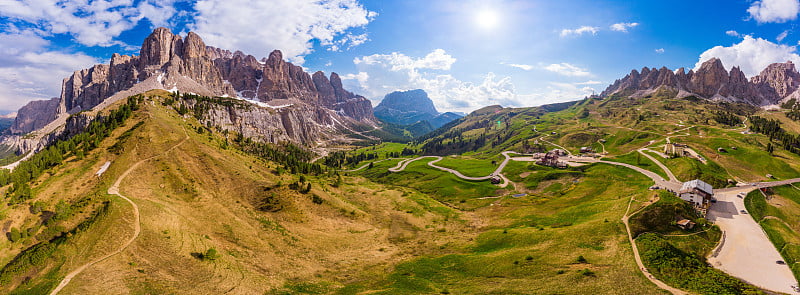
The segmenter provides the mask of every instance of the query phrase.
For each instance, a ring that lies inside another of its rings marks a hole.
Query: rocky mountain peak
[[[800,98],[800,75],[791,61],[768,65],[759,75],[748,79],[739,66],[734,66],[728,72],[719,58],[712,58],[702,63],[695,71],[681,68],[673,72],[664,66],[657,70],[644,67],[641,73],[634,69],[622,79],[616,81],[600,94],[603,98],[616,94],[644,97],[661,88],[665,88],[675,91],[680,97],[692,95],[709,99],[743,102],[755,105],[769,105],[776,104],[791,97]]]
[[[142,67],[153,66],[157,66],[159,67],[167,63],[176,52],[182,52],[182,48],[183,42],[180,36],[174,35],[169,29],[162,27],[158,27],[144,40],[140,50],[139,63]]]
[[[193,32],[189,32],[185,38],[183,42],[183,49],[182,58],[192,58],[207,57],[206,46],[202,39],[198,35]]]
[[[63,80],[61,96],[54,100],[32,103],[22,109],[12,131],[17,134],[26,133],[39,128],[61,116],[96,107],[110,98],[121,97],[121,93],[138,93],[153,89],[173,89],[202,95],[240,97],[267,103],[278,99],[277,105],[293,107],[280,108],[280,119],[267,120],[262,116],[275,116],[275,109],[265,108],[255,108],[250,111],[248,122],[240,121],[243,114],[236,110],[219,110],[218,114],[210,114],[209,122],[223,124],[223,127],[250,134],[260,134],[267,141],[290,140],[302,144],[319,140],[322,133],[338,132],[334,125],[375,122],[370,101],[344,89],[339,74],[332,73],[329,80],[322,72],[315,73],[313,77],[300,67],[283,60],[282,51],[274,50],[261,62],[252,55],[207,46],[198,34],[190,32],[183,38],[160,26],[144,39],[138,57],[116,54],[111,56],[110,64],[102,64],[74,72],[71,76]],[[276,132],[269,136],[252,130],[257,125]],[[247,133],[241,124],[250,124]],[[306,126],[306,122],[317,127]],[[273,123],[278,125],[265,126]]]
[[[273,50],[269,55],[269,56],[266,62],[267,65],[276,65],[282,63],[283,63],[283,59],[282,52],[279,50]]]
[[[784,63],[774,63],[766,67],[759,75],[755,76],[751,79],[751,82],[762,87],[767,86],[772,87],[779,97],[785,97],[797,91],[800,84],[800,76],[791,60]]]
[[[404,125],[408,125],[423,120],[428,121],[435,129],[462,116],[452,113],[440,114],[425,91],[421,89],[404,91],[397,91],[387,94],[378,106],[374,109],[376,117],[387,122]]]

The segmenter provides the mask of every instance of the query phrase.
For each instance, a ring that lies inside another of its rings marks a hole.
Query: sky
[[[255,1],[233,0],[0,0],[0,112],[11,112],[29,101],[60,96],[62,80],[73,72],[100,63],[108,63],[113,53],[138,55],[141,43],[154,28],[162,26],[184,36],[190,31],[198,33],[208,45],[243,52],[261,58],[278,48],[289,61],[311,71],[337,72],[344,80],[345,88],[370,99],[375,106],[388,93],[399,90],[424,89],[440,111],[468,112],[489,105],[512,107],[534,106],[579,99],[602,90],[634,69],[645,67],[696,68],[703,60],[719,57],[727,69],[738,65],[749,78],[756,75],[770,63],[790,60],[798,63],[800,0],[717,0],[624,1],[572,0],[267,0]]]

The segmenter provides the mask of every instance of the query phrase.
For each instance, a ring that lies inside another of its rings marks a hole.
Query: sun
[[[475,21],[477,25],[481,28],[486,29],[493,29],[498,25],[499,21],[499,16],[497,12],[489,9],[483,9],[485,10],[478,11],[475,16]]]

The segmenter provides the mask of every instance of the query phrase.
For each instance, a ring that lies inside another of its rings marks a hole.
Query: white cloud
[[[440,111],[454,111],[469,112],[484,106],[498,104],[508,107],[532,106],[569,100],[579,99],[591,94],[595,89],[585,86],[603,83],[591,80],[579,83],[553,83],[533,94],[519,94],[509,76],[499,76],[491,72],[482,75],[478,81],[464,81],[448,73],[440,72],[448,70],[456,60],[440,48],[420,58],[411,57],[401,53],[365,56],[353,59],[359,73],[343,75],[345,87],[369,98],[376,104],[388,93],[399,90],[424,89]],[[572,72],[579,73],[584,70],[573,66]],[[570,68],[561,64],[559,66]]]
[[[203,37],[205,42],[216,47],[238,49],[257,56],[266,54],[273,49],[280,49],[286,58],[295,63],[302,63],[304,55],[312,52],[312,47],[315,39],[324,47],[336,51],[361,44],[368,40],[367,34],[354,34],[352,30],[367,25],[377,14],[366,9],[355,0],[329,0],[323,1],[311,0],[250,1],[244,0],[200,0],[195,5],[196,14],[194,18],[195,23],[188,27]]]
[[[579,85],[597,85],[602,84],[602,82],[593,80],[588,80],[590,81],[574,83],[572,84]]]
[[[0,47],[0,110],[13,110],[17,109],[31,100],[40,99],[47,99],[60,95],[62,79],[72,74],[74,70],[90,67],[99,62],[92,57],[82,54],[76,54],[45,50],[50,43],[32,32],[0,33],[3,47]]]
[[[590,34],[595,35],[599,31],[599,27],[585,26],[581,26],[580,28],[574,29],[563,29],[560,34],[561,37],[565,37],[573,35],[580,36],[584,34]]]
[[[544,67],[547,70],[561,75],[573,77],[584,77],[591,76],[591,73],[587,70],[568,63],[560,63],[558,64],[551,64]]]
[[[783,41],[788,35],[789,34],[789,30],[785,30],[777,36],[776,35],[776,40],[779,42]]]
[[[788,21],[797,19],[798,13],[800,13],[800,0],[763,0],[754,2],[747,10],[751,17],[760,23],[783,23]]]
[[[699,60],[696,64],[695,69],[699,68],[702,63],[714,57],[719,58],[728,69],[734,66],[739,66],[746,76],[751,77],[758,74],[762,70],[771,63],[791,61],[796,64],[800,64],[800,57],[795,46],[776,44],[761,38],[754,38],[746,34],[741,42],[728,47],[718,46],[709,49],[701,54]]]
[[[355,58],[354,63],[358,70],[358,74],[349,74],[342,76],[346,87],[371,99],[376,103],[386,94],[397,90],[424,89],[440,111],[461,111],[468,112],[486,105],[499,104],[506,106],[519,106],[524,105],[518,99],[514,86],[509,77],[499,77],[492,73],[486,73],[478,83],[463,81],[449,74],[441,72],[449,70],[456,59],[441,49],[437,49],[423,57],[417,58],[396,52],[389,54],[377,54]]]
[[[347,50],[365,43],[369,40],[367,33],[356,35],[349,33],[339,39],[322,45],[329,45],[328,51],[342,51],[344,45]]]
[[[729,30],[725,32],[726,34],[727,35],[733,37],[739,37],[740,35],[737,31],[733,30]]]
[[[443,70],[450,70],[452,64],[456,62],[456,59],[448,54],[442,49],[435,49],[435,50],[425,56],[425,57],[417,59],[413,58],[401,53],[395,52],[388,54],[376,54],[353,59],[356,65],[362,64],[371,65],[379,64],[384,65],[390,65],[392,71],[424,69]]]
[[[632,23],[617,23],[610,26],[610,29],[614,31],[624,32],[628,32],[628,28],[633,28],[639,25],[639,23],[634,22]]]
[[[659,54],[663,54],[665,51],[665,49],[663,48],[657,48],[659,49],[655,49],[655,52]]]
[[[502,65],[506,65],[512,67],[517,68],[527,71],[533,70],[534,66],[525,64],[518,64],[501,62]]]
[[[369,78],[369,74],[365,72],[360,72],[357,74],[346,74],[339,77],[343,80],[355,80],[359,82],[359,84],[364,84],[368,82]]]
[[[0,15],[36,28],[42,35],[59,34],[69,34],[79,43],[88,46],[98,46],[127,45],[113,39],[137,25],[140,20],[145,19],[156,25],[166,25],[167,21],[174,15],[176,10],[173,8],[174,0],[152,0],[140,1],[136,6],[133,0],[66,1],[54,0],[20,0],[18,1],[1,1],[0,6]]]

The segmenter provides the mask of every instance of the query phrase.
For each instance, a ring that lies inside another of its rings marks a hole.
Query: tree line
[[[783,149],[796,154],[800,154],[800,136],[791,134],[786,131],[780,126],[780,121],[773,119],[768,119],[757,116],[750,116],[749,118],[751,131],[768,136],[771,142],[775,141],[780,142]]]
[[[10,199],[10,203],[17,204],[32,198],[30,182],[37,178],[47,170],[62,163],[64,159],[74,156],[79,159],[83,158],[86,154],[99,146],[101,141],[109,136],[113,130],[122,125],[131,116],[133,112],[139,109],[141,103],[145,98],[141,95],[128,97],[127,103],[115,110],[110,111],[107,116],[98,116],[94,119],[79,133],[70,137],[69,134],[65,134],[40,151],[21,163],[12,172],[0,168],[0,186],[12,185],[6,193],[6,197]],[[72,116],[80,116],[80,113]]]

